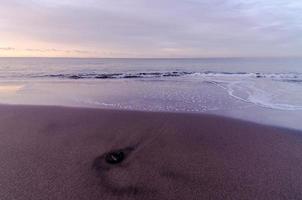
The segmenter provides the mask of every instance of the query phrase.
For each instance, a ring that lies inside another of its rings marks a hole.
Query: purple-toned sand
[[[170,200],[175,199],[187,200],[194,199],[302,199],[302,137],[301,132],[260,125],[216,116],[195,114],[138,112],[56,107],[20,106],[0,106],[0,200],[47,200],[90,200],[137,199],[141,200],[158,199]]]

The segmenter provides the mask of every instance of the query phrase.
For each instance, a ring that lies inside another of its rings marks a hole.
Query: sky
[[[52,57],[174,57],[302,57],[302,1],[298,0],[0,0],[0,56],[4,57],[8,56]]]

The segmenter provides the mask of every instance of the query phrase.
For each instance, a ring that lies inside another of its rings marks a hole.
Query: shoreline
[[[246,119],[242,119],[239,117],[235,117],[231,115],[223,114],[218,114],[214,112],[213,113],[196,111],[175,111],[171,110],[167,111],[155,110],[145,110],[133,109],[114,107],[96,107],[92,106],[74,105],[46,105],[40,104],[42,105],[24,104],[6,104],[0,103],[0,109],[3,107],[10,107],[23,108],[21,107],[27,108],[25,107],[32,108],[39,108],[37,107],[48,109],[54,108],[59,109],[73,109],[81,111],[89,111],[96,110],[100,111],[119,112],[139,113],[144,114],[144,113],[157,114],[172,114],[181,115],[204,116],[215,117],[228,119],[244,123],[248,123],[253,125],[257,125],[269,127],[286,130],[288,131],[301,132],[302,134],[302,129],[289,126],[283,126],[266,122],[252,121],[247,118]]]
[[[297,199],[302,198],[302,192],[300,188],[302,181],[301,169],[302,165],[302,135],[300,131],[258,124],[214,115],[194,113],[177,113],[116,110],[55,106],[44,106],[0,105],[0,199],[132,199],[272,199]],[[105,158],[111,151],[116,152],[123,151],[123,160],[116,165],[108,164]]]

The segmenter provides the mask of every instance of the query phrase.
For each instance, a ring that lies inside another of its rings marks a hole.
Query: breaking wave
[[[278,81],[282,81],[296,83],[302,83],[302,74],[298,73],[257,73],[235,72],[236,73],[228,72],[216,72],[212,71],[200,72],[175,71],[174,71],[169,72],[144,72],[122,73],[66,73],[38,75],[30,75],[31,78],[45,78],[68,79],[75,79],[73,80],[80,79],[133,79],[162,78],[192,76],[196,78],[200,77],[201,78],[208,78],[212,77],[213,78],[217,77],[217,78],[221,77],[230,78],[246,78],[265,79],[269,79]]]

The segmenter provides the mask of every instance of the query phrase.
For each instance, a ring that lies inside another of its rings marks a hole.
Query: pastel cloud
[[[4,44],[13,48],[31,50],[40,49],[47,55],[47,50],[62,49],[77,49],[52,52],[57,55],[75,55],[84,54],[88,56],[137,57],[196,57],[219,56],[301,56],[302,48],[302,11],[302,2],[294,0],[189,0],[85,0],[63,0],[59,1],[51,0],[8,0],[0,3],[0,46]],[[18,46],[21,42],[23,46]],[[33,55],[36,51],[31,51]]]

